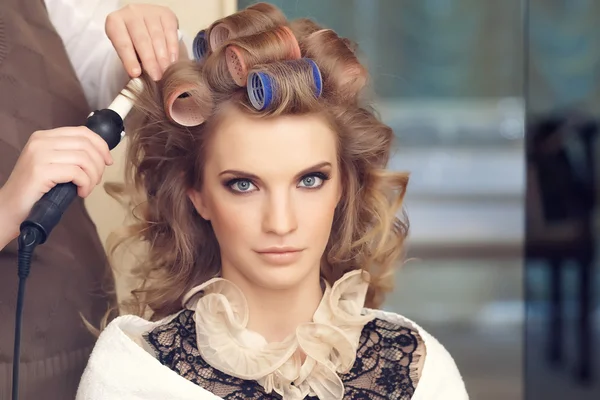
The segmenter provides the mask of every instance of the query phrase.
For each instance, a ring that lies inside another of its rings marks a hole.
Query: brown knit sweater
[[[104,251],[99,240],[96,228],[85,209],[83,201],[77,197],[45,244],[37,248],[27,286],[23,323],[21,355],[21,400],[34,399],[73,399],[82,372],[95,339],[85,327],[80,317],[81,312],[91,323],[98,323],[111,300],[105,293],[105,289],[112,289],[112,277],[108,270]],[[61,40],[50,21],[43,0],[1,0],[0,5],[0,185],[4,184],[16,162],[22,148],[34,131],[66,126],[82,125],[90,110]],[[13,242],[0,252],[0,400],[10,399],[15,308],[17,292],[17,244]]]

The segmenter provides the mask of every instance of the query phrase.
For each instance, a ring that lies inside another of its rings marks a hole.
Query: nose
[[[290,233],[296,230],[298,226],[296,213],[292,196],[289,191],[284,190],[276,192],[272,192],[269,197],[268,201],[266,202],[263,217],[263,230],[267,233],[273,233],[282,236]]]

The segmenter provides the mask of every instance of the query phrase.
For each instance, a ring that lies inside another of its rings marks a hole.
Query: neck
[[[315,269],[315,273],[308,276],[300,283],[292,288],[278,289],[259,287],[234,269],[223,267],[222,272],[223,278],[230,281],[240,288],[246,298],[249,309],[249,316],[248,329],[260,334],[269,342],[281,342],[294,332],[297,326],[303,323],[312,321],[313,316],[321,300],[323,294],[321,286],[319,270]]]

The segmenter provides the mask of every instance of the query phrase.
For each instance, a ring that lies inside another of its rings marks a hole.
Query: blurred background
[[[525,290],[527,305],[525,338],[526,348],[526,395],[532,399],[600,399],[600,312],[598,292],[600,285],[597,251],[598,245],[598,188],[597,161],[599,152],[597,137],[600,93],[600,2],[593,0],[560,1],[556,0],[529,0],[526,4],[528,8],[528,26],[526,82],[527,101],[526,168],[526,190]]]
[[[398,136],[390,168],[412,173],[406,203],[411,225],[408,260],[399,270],[395,290],[384,307],[415,320],[448,348],[463,374],[471,399],[600,399],[599,375],[594,373],[593,363],[600,347],[592,345],[598,333],[600,310],[594,290],[600,287],[595,256],[596,207],[595,136],[599,102],[600,2],[591,0],[271,0],[291,18],[309,17],[358,43],[373,78],[376,108]],[[249,0],[135,0],[168,5],[178,14],[181,27],[189,39],[216,19],[256,2]],[[103,239],[122,222],[120,208],[104,194],[96,190],[87,202]],[[123,174],[117,165],[104,176],[107,181],[119,180]],[[121,293],[125,293],[128,284],[124,278],[119,281]],[[117,147],[117,161],[122,155],[125,146]]]

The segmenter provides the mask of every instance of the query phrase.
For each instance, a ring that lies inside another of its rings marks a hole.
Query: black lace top
[[[346,374],[340,376],[344,384],[345,392],[344,399],[360,400],[365,399],[398,399],[407,400],[411,398],[415,390],[420,372],[420,359],[425,353],[424,343],[418,333],[406,327],[380,319],[374,319],[363,327],[354,367]],[[193,311],[186,310],[181,312],[174,320],[153,330],[145,336],[159,361],[182,376],[216,395],[228,400],[273,399],[282,399],[277,393],[267,394],[258,382],[240,379],[223,373],[213,368],[203,360],[197,349]]]

